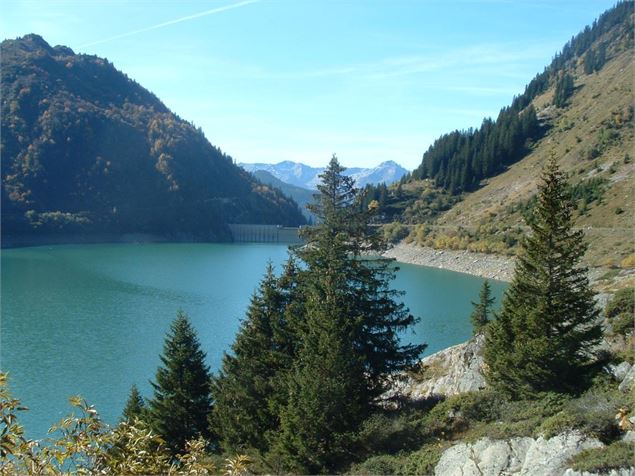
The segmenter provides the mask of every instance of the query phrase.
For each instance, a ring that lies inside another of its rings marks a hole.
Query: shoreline
[[[104,233],[82,234],[58,234],[48,233],[46,234],[36,235],[20,234],[3,236],[0,243],[1,249],[5,249],[29,247],[52,245],[81,244],[124,243],[153,243],[170,242],[168,238],[160,235],[145,233]]]
[[[514,266],[514,259],[510,257],[497,255],[471,252],[466,250],[441,250],[404,243],[399,243],[388,249],[383,255],[388,258],[394,258],[397,262],[417,265],[463,273],[488,279],[510,282],[513,276]],[[5,236],[0,243],[2,249],[50,245],[73,244],[125,243],[207,242],[227,242],[212,240],[195,240],[190,236],[169,237],[152,234],[138,233],[103,233],[83,235],[63,234],[24,235]]]
[[[385,257],[392,258],[401,263],[418,265],[458,272],[489,279],[511,282],[513,276],[515,260],[511,257],[489,254],[472,252],[464,250],[439,250],[427,247],[421,247],[413,244],[399,243],[390,248],[384,253]]]

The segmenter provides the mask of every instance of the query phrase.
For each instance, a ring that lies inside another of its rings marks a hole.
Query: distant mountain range
[[[247,223],[299,225],[306,222],[295,203],[270,186],[264,185],[243,169],[234,165],[232,158],[208,142],[202,132],[170,111],[158,98],[118,70],[106,60],[92,55],[76,54],[69,48],[61,46],[52,47],[39,36],[33,34],[14,40],[3,41],[0,46],[2,55],[1,82],[2,95],[1,110],[2,236],[59,234],[148,233],[175,239],[230,240],[228,223]]]
[[[241,163],[239,165],[249,172],[265,171],[284,183],[311,190],[315,190],[319,181],[319,176],[323,171],[324,167],[312,167],[304,164],[291,161],[285,161],[275,164],[256,163],[252,164]],[[363,187],[369,184],[376,184],[383,183],[390,184],[401,179],[408,171],[393,161],[386,161],[373,168],[367,168],[351,167],[346,170],[345,174],[354,178],[358,187]]]

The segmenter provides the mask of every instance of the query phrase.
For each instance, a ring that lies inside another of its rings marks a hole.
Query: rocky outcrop
[[[500,475],[539,476],[563,475],[567,469],[567,461],[576,454],[585,449],[603,447],[602,443],[595,438],[588,437],[577,431],[572,431],[547,439],[540,437],[536,439],[528,437],[519,437],[506,440],[495,440],[488,438],[483,438],[473,443],[460,443],[446,450],[435,468],[435,476],[496,476]],[[573,475],[577,473],[565,473]]]
[[[626,373],[619,386],[619,390],[625,392],[632,390],[635,386],[635,365],[631,366],[627,373]]]
[[[632,370],[632,365],[628,362],[624,361],[618,364],[611,364],[607,366],[606,370],[613,378],[622,383]]]
[[[400,397],[415,401],[435,397],[447,397],[466,392],[484,389],[486,384],[483,372],[484,362],[482,355],[482,350],[484,343],[484,335],[479,335],[464,343],[453,346],[426,357],[420,361],[416,370],[394,384],[392,389],[385,395],[387,398]],[[627,362],[606,366],[605,371],[620,383],[619,389],[624,392],[632,391],[635,387],[635,366]]]
[[[440,351],[421,360],[416,372],[411,373],[406,379],[397,383],[388,396],[399,396],[414,400],[420,400],[435,396],[446,397],[469,391],[476,391],[484,388],[486,384],[483,374],[483,359],[481,352],[484,342],[484,337],[480,335],[462,344],[456,345]]]

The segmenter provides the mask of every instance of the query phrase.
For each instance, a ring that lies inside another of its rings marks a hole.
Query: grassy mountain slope
[[[577,54],[557,55],[553,63],[530,84],[540,81],[543,86],[533,91],[528,106],[535,109],[542,133],[525,144],[526,152],[518,161],[505,166],[501,172],[482,180],[468,193],[456,194],[439,186],[434,179],[420,179],[414,174],[392,190],[386,202],[384,221],[396,220],[411,225],[408,240],[425,246],[513,254],[520,238],[526,232],[524,217],[531,208],[542,166],[553,153],[569,178],[576,204],[576,224],[585,229],[590,246],[586,257],[587,264],[595,268],[597,276],[606,275],[607,286],[618,275],[627,280],[635,263],[633,248],[635,161],[633,131],[633,1],[616,6],[630,8],[630,14],[618,20]],[[558,84],[566,76],[572,76],[574,87],[571,94],[560,107],[555,107]],[[590,55],[600,50],[605,54],[605,61],[591,73],[588,64]],[[443,157],[443,151],[435,152],[437,157]]]
[[[234,164],[231,158],[209,143],[201,131],[172,113],[152,94],[117,70],[108,61],[95,56],[76,55],[67,47],[51,47],[38,35],[28,35],[22,38],[1,42],[2,130],[2,235],[27,234],[153,233],[173,238],[200,239],[228,239],[227,223],[265,223],[295,225],[305,222],[296,204],[278,191],[260,183]]]
[[[591,265],[616,265],[632,251],[633,220],[635,209],[633,198],[635,179],[635,165],[632,121],[633,75],[633,49],[627,49],[617,53],[599,72],[587,75],[582,72],[580,66],[573,71],[575,79],[575,91],[567,107],[559,109],[552,106],[553,87],[533,101],[538,111],[549,125],[549,132],[535,144],[530,154],[501,174],[488,180],[484,187],[466,196],[451,209],[439,217],[437,224],[469,227],[486,226],[501,228],[512,226],[522,221],[521,205],[525,204],[535,193],[541,167],[552,153],[556,155],[562,168],[568,173],[572,184],[589,184],[592,179],[605,184],[599,186],[601,198],[590,201],[585,206],[580,199],[576,221],[581,228],[593,227],[587,231],[591,247],[588,258]]]

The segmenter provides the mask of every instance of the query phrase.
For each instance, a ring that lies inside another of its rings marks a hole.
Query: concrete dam
[[[234,242],[278,243],[283,243],[296,244],[302,242],[299,233],[300,229],[296,227],[286,227],[279,225],[236,224],[229,224],[230,231]]]

